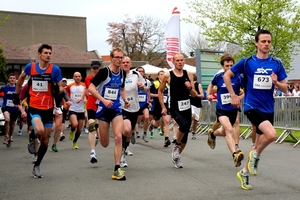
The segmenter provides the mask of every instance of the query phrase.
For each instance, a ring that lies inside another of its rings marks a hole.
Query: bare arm
[[[192,73],[188,71],[188,75],[190,82],[191,85],[190,94],[192,97],[195,97],[197,94],[196,90],[195,92],[194,83],[193,74]]]
[[[231,99],[231,103],[233,106],[240,107],[240,100],[241,100],[239,96],[235,94],[234,90],[233,89],[231,79],[235,74],[230,70],[228,70],[224,75],[223,77],[224,81],[225,84],[227,89],[230,94]]]
[[[15,94],[19,94],[21,88],[23,84],[26,77],[26,74],[23,72],[22,72],[19,77],[17,82],[16,87]]]
[[[166,108],[164,104],[163,93],[164,89],[166,86],[166,85],[169,81],[170,76],[169,72],[166,72],[164,75],[164,76],[158,89],[158,99],[161,105],[162,109],[162,110],[166,110]]]

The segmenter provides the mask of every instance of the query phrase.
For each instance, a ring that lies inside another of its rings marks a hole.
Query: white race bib
[[[163,96],[164,103],[167,103],[168,97],[169,96]]]
[[[48,91],[48,83],[47,81],[39,80],[32,80],[32,90],[36,92],[44,92]]]
[[[76,100],[80,98],[81,97],[81,93],[72,93],[72,100]]]
[[[8,99],[6,103],[6,106],[10,107],[14,107],[14,105],[13,101]]]
[[[104,94],[104,98],[106,99],[115,100],[117,99],[119,90],[118,89],[106,88],[105,89]]]
[[[138,95],[139,102],[145,102],[146,100],[146,95]]]
[[[256,89],[271,89],[272,87],[272,81],[270,75],[254,75],[253,84],[253,88]]]
[[[232,103],[231,102],[231,98],[229,93],[225,93],[220,95],[221,99],[222,106],[223,105]]]
[[[188,99],[189,100],[184,100],[178,101],[178,107],[179,111],[181,111],[188,110],[190,107],[190,100]]]

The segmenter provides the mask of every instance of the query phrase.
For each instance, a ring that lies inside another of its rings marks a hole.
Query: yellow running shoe
[[[237,178],[240,180],[242,189],[247,190],[252,190],[252,187],[249,183],[249,177],[248,175],[244,175],[242,171],[242,170],[237,173]]]
[[[112,175],[112,179],[117,180],[126,180],[126,178],[124,174],[125,174],[125,172],[119,168],[118,170],[114,171]]]
[[[69,139],[72,140],[74,139],[74,132],[70,131],[69,134]]]
[[[78,145],[77,142],[73,142],[73,149],[78,149]]]

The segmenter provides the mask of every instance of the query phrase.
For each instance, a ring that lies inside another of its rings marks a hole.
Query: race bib
[[[72,99],[75,100],[79,99],[81,97],[81,93],[72,93]]]
[[[178,101],[178,107],[179,111],[181,111],[188,110],[190,107],[190,100],[188,99],[189,100],[184,100]]]
[[[226,94],[221,94],[220,97],[221,97],[221,101],[222,105],[229,104],[231,103],[231,98],[229,93],[224,93]]]
[[[163,96],[164,103],[167,103],[168,99],[168,96]]]
[[[14,107],[14,105],[13,101],[8,99],[6,103],[6,106],[10,107]]]
[[[112,100],[116,100],[117,99],[119,90],[118,89],[106,88],[105,87],[104,98]]]
[[[272,81],[270,76],[268,75],[254,75],[253,84],[253,88],[256,89],[271,89],[272,87]]]
[[[139,102],[146,102],[146,95],[138,95]]]
[[[48,86],[48,82],[47,81],[39,80],[32,80],[32,90],[36,92],[44,92],[48,91],[48,87],[46,86]]]

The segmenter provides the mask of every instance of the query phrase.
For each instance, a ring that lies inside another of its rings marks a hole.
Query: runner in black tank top
[[[187,142],[187,138],[190,126],[191,126],[191,112],[190,95],[195,97],[196,93],[194,89],[194,83],[193,78],[191,73],[183,70],[184,62],[184,58],[182,54],[175,54],[173,58],[173,63],[175,67],[172,71],[165,73],[163,80],[159,88],[158,92],[158,96],[162,109],[162,114],[164,115],[168,112],[164,104],[162,92],[167,82],[170,86],[170,112],[172,117],[176,122],[178,124],[179,128],[177,135],[177,139],[174,146],[172,153],[172,161],[176,168],[183,168],[181,161],[180,153],[182,152]]]

